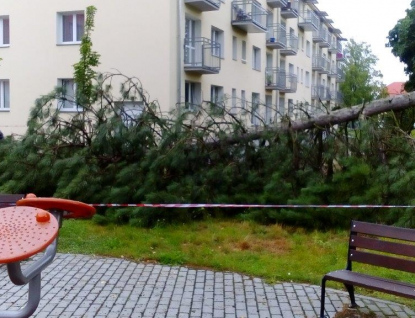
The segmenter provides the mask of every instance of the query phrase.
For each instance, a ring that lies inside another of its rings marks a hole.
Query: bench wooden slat
[[[371,265],[384,267],[386,268],[399,270],[408,272],[415,273],[415,262],[411,260],[404,259],[383,255],[365,252],[359,251],[351,251],[349,256],[349,260]]]
[[[17,201],[23,198],[24,198],[25,195],[23,194],[1,194],[0,192],[0,208],[6,207],[15,206]]]
[[[350,235],[350,247],[361,248],[366,249],[398,255],[404,256],[415,257],[415,245],[410,245],[406,242],[394,242],[382,240],[378,238],[374,238],[354,235]]]
[[[406,228],[402,228],[384,225],[378,224],[374,224],[365,222],[353,221],[352,224],[351,232],[357,232],[359,233],[380,236],[386,238],[398,239],[415,242],[415,231],[411,229]]]
[[[357,286],[371,289],[399,296],[415,299],[415,285],[383,278],[370,276],[365,274],[350,271],[346,270],[341,270],[337,271],[331,272],[325,275],[327,279]]]

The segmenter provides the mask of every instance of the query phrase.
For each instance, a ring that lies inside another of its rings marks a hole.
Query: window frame
[[[247,42],[244,40],[242,40],[241,47],[241,59],[242,63],[246,64],[247,56]]]
[[[210,99],[211,103],[217,106],[222,106],[221,104],[224,100],[224,95],[223,86],[211,85],[211,92]]]
[[[212,48],[212,55],[223,59],[224,57],[224,31],[212,26],[211,33],[211,41],[216,43],[220,44],[220,46],[216,46]]]
[[[0,47],[9,47],[10,45],[10,19],[8,15],[3,15],[5,16],[0,16]],[[5,40],[6,37],[5,32],[5,28],[7,31],[7,44]],[[5,25],[5,21],[7,21],[7,30],[5,26]]]
[[[10,80],[8,79],[0,79],[0,111],[10,111]]]
[[[76,103],[76,94],[77,86],[73,78],[59,78],[58,81],[58,87],[62,88],[63,91],[64,89],[64,83],[71,84],[72,86],[72,92],[73,94],[72,99],[66,99],[64,100],[61,98],[66,97],[67,93],[63,94],[63,92],[62,91],[62,95],[58,100],[58,107],[61,112],[78,112],[82,111],[82,107]],[[66,105],[73,105],[70,107],[66,107]]]
[[[57,43],[60,45],[69,45],[80,44],[85,30],[85,12],[81,10],[80,11],[58,12],[57,15]],[[64,18],[69,16],[73,17],[72,18],[72,40],[68,41],[64,39]],[[78,23],[77,16],[83,15],[82,34],[78,40],[78,26],[77,21]]]
[[[253,46],[252,53],[252,68],[257,71],[261,71],[261,50],[259,47]]]

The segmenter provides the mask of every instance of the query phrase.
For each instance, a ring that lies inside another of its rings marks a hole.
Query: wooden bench
[[[354,290],[354,286],[356,286],[391,294],[408,298],[415,299],[415,285],[400,281],[373,276],[362,273],[352,271],[352,264],[356,262],[381,267],[413,273],[415,273],[415,229],[402,228],[391,226],[355,221],[352,221],[351,226],[349,242],[347,265],[346,269],[332,272],[325,275],[322,280],[320,318],[325,318],[324,312],[325,298],[325,287],[326,281],[336,281],[344,284],[349,294],[351,302],[351,307],[357,307],[355,300]]]
[[[25,197],[25,195],[23,194],[1,194],[0,192],[0,208],[15,206],[17,201]]]

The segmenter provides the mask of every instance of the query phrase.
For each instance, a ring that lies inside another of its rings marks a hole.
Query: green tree
[[[375,68],[378,58],[372,53],[370,45],[364,42],[359,43],[351,39],[346,46],[346,53],[347,51],[345,66],[345,81],[340,84],[340,89],[343,94],[344,105],[348,107],[369,102],[375,99],[382,97],[383,86],[381,79],[383,76],[380,71],[376,70]]]
[[[409,81],[405,85],[405,91],[413,91],[415,88],[415,53],[415,0],[410,2],[411,8],[406,10],[406,17],[399,20],[392,30],[389,31],[387,38],[389,42],[388,44],[392,49],[392,53],[400,59],[406,66],[404,69],[405,73],[409,75]]]

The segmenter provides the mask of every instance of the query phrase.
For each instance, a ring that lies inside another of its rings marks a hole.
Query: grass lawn
[[[271,283],[290,281],[320,285],[321,277],[329,271],[345,268],[348,239],[348,231],[308,232],[302,229],[275,225],[266,226],[248,222],[214,220],[148,229],[137,228],[126,225],[115,225],[99,226],[88,220],[64,220],[59,239],[59,252],[101,255],[124,258],[139,262],[143,261],[156,262],[163,264],[182,265],[243,273],[251,276],[260,277]],[[363,267],[363,271],[396,279],[398,278],[415,283],[414,275],[386,270]],[[356,292],[409,304],[405,299],[358,289]],[[342,288],[339,284],[329,283],[327,287]]]

